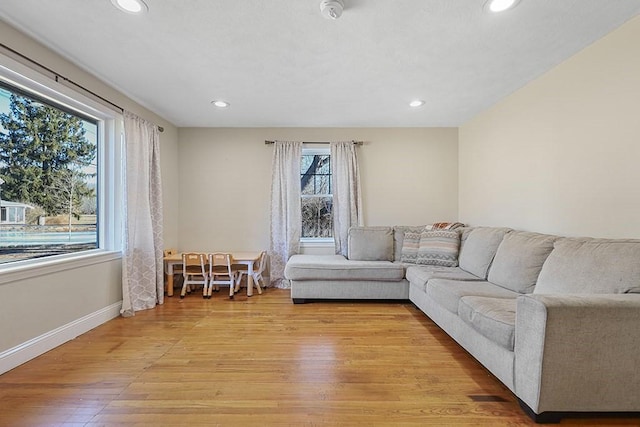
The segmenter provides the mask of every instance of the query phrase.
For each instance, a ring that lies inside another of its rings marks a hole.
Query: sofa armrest
[[[518,297],[516,316],[514,381],[516,395],[536,414],[547,412],[561,412],[640,411],[640,377],[640,294],[555,295],[529,294]]]

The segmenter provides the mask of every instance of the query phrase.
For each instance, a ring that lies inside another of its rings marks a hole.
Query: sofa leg
[[[562,416],[562,412],[545,412],[538,414],[533,411],[528,405],[518,398],[518,401],[521,408],[535,423],[542,424],[557,424],[561,422]]]
[[[296,304],[304,304],[306,301],[306,299],[302,298],[292,298],[293,303]]]

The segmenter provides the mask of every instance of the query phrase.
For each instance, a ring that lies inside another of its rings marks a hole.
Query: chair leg
[[[256,274],[257,275],[254,275],[253,281],[258,291],[258,294],[262,294],[262,290],[260,284],[261,276]]]
[[[232,299],[234,298],[235,282],[235,277],[233,276],[229,278],[229,298]]]
[[[188,278],[185,278],[183,282],[183,285],[181,290],[180,297],[182,299],[184,298],[187,290],[188,282]]]
[[[235,281],[235,292],[237,292],[240,290],[240,286],[243,273],[244,274],[243,272],[239,272],[237,275],[237,279]]]

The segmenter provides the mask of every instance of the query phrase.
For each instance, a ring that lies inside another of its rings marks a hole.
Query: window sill
[[[79,254],[75,254],[49,257],[45,260],[41,259],[25,261],[7,265],[0,266],[0,285],[6,283],[12,282],[78,268],[95,264],[103,263],[121,258],[122,254],[118,251],[106,251],[97,249],[90,251],[86,251]]]
[[[300,238],[300,248],[322,248],[333,247],[335,246],[335,242],[333,238]]]

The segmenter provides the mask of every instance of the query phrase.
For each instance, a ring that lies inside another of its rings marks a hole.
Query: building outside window
[[[26,213],[27,209],[33,209],[33,207],[26,204],[0,200],[0,224],[26,224]]]

